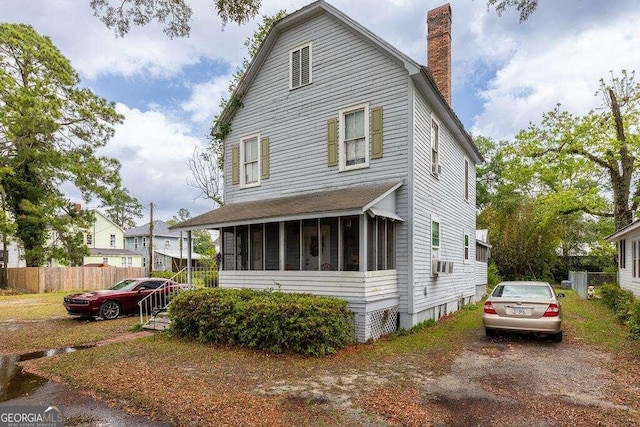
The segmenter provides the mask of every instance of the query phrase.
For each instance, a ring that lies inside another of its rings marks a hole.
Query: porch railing
[[[185,268],[168,279],[148,295],[138,302],[140,317],[140,324],[145,325],[151,317],[156,315],[160,312],[165,310],[172,298],[178,293],[190,287],[188,284],[173,285],[174,282],[179,283],[176,279],[187,269]]]

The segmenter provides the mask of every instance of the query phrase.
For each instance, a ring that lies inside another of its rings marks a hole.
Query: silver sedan
[[[487,336],[493,336],[499,331],[504,331],[534,333],[540,333],[550,335],[555,342],[561,342],[563,337],[562,328],[562,309],[558,298],[565,294],[556,295],[554,290],[547,282],[523,281],[499,282],[485,302],[482,318],[485,331]]]

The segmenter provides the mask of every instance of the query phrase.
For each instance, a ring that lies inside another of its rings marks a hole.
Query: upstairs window
[[[340,111],[340,124],[339,122],[340,134],[341,170],[355,169],[369,166],[369,108],[368,104],[357,105]]]
[[[252,135],[241,139],[240,146],[241,169],[240,173],[241,183],[240,181],[241,187],[259,185],[260,172],[259,157],[259,141],[260,139],[259,135]]]
[[[466,158],[464,164],[464,200],[468,202],[469,200],[469,162]]]
[[[88,245],[92,245],[93,243],[93,238],[92,234],[87,234],[86,237],[86,244]]]
[[[308,84],[312,82],[311,59],[311,51],[312,45],[310,43],[294,49],[290,51],[290,89],[294,89]]]
[[[115,234],[111,234],[110,237],[110,246],[111,248],[115,248],[116,246],[116,236]]]
[[[138,249],[138,239],[136,236],[134,239],[134,249]]]
[[[440,173],[439,154],[439,125],[437,121],[432,118],[431,129],[431,150],[432,170],[432,174],[437,177]]]

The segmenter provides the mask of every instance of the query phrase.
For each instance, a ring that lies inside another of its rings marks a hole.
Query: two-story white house
[[[319,0],[291,14],[275,23],[233,94],[240,102],[230,104],[222,113],[224,129],[225,205],[176,225],[174,230],[218,229],[221,233],[222,266],[219,275],[220,287],[237,288],[248,287],[335,296],[346,299],[355,315],[355,337],[359,342],[453,312],[476,299],[475,267],[476,253],[475,167],[484,160],[451,107],[451,10],[448,4],[428,12],[428,42],[429,68],[422,66],[329,4]]]
[[[128,229],[124,232],[125,246],[126,249],[140,256],[142,260],[142,266],[149,272],[150,263],[153,263],[153,271],[172,271],[177,272],[186,266],[189,246],[186,235],[183,236],[179,231],[172,231],[164,221],[154,220],[152,229],[150,229],[151,223]],[[193,252],[191,254],[192,264],[195,266],[201,255]],[[151,242],[151,255],[149,248]]]

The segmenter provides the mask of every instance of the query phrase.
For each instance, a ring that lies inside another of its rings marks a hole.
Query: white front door
[[[332,269],[328,267],[326,268],[323,266],[330,266],[330,226],[322,226],[321,229],[322,240],[318,240],[317,232],[318,228],[315,226],[308,226],[303,228],[303,242],[304,246],[303,255],[303,270],[311,270]]]

